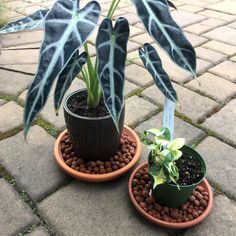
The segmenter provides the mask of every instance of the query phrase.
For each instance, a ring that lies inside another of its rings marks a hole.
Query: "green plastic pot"
[[[173,208],[177,208],[184,204],[187,200],[191,194],[195,187],[197,187],[202,181],[205,177],[206,173],[206,166],[205,162],[200,154],[189,146],[184,145],[181,149],[181,150],[184,154],[191,155],[193,158],[198,159],[201,164],[201,169],[203,174],[203,178],[198,182],[194,184],[190,185],[183,186],[179,185],[180,189],[174,184],[165,183],[160,185],[156,186],[156,188],[152,190],[152,193],[156,201],[157,202],[162,205],[165,206]]]

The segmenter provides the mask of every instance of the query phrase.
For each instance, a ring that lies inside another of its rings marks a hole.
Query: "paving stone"
[[[3,95],[8,95],[17,96],[23,91],[31,84],[32,80],[32,76],[23,74],[0,69],[0,83],[1,85],[0,90],[0,94]]]
[[[41,42],[43,37],[43,31],[41,30],[37,30],[35,31],[29,31],[17,33],[11,34],[1,35],[0,42],[0,48],[5,48],[19,45],[28,44],[34,43]]]
[[[228,45],[228,44],[213,40],[207,43],[202,45],[203,47],[214,50],[215,51],[220,52],[227,55],[227,56],[231,56],[235,54],[236,54],[236,47],[234,46]]]
[[[217,40],[222,42],[228,44],[236,46],[236,29],[233,29],[229,27],[225,26],[222,26],[204,34],[203,35],[203,36],[213,40]]]
[[[208,71],[208,69],[214,66],[213,64],[207,61],[197,58],[197,73],[198,75],[202,74],[207,71]]]
[[[14,190],[12,186],[3,179],[0,179],[0,210],[1,208],[0,215],[0,231],[2,235],[15,235],[20,231],[25,230],[31,225],[39,221],[37,217],[33,213],[26,203],[23,202],[20,198],[19,194]]]
[[[38,64],[24,64],[22,65],[0,65],[0,68],[2,68],[10,70],[16,72],[21,72],[26,73],[31,75],[35,75],[35,74],[37,70]]]
[[[143,33],[145,32],[141,29],[135,26],[130,25],[129,28],[130,26],[130,38],[134,37],[135,36]]]
[[[49,236],[49,234],[46,228],[42,226],[38,226],[40,227],[36,227],[38,228],[36,229],[32,232],[27,235],[34,236]]]
[[[138,50],[132,52],[129,52],[127,55],[127,64],[131,64],[130,63],[138,65],[142,67],[144,67],[143,63],[139,56]]]
[[[172,12],[172,16],[179,26],[183,28],[184,27],[197,23],[207,18],[204,16],[192,13],[179,10],[177,11]]]
[[[48,134],[45,130],[38,126],[32,126],[27,137],[27,143],[25,142],[23,132],[21,132],[14,136],[4,140],[0,141],[0,162],[12,176],[16,179],[16,183],[20,189],[24,190],[35,200],[39,200],[45,197],[53,192],[64,183],[67,178],[64,173],[60,170],[55,161],[53,157],[53,148],[55,139]]]
[[[234,21],[234,22],[228,25],[227,26],[231,27],[235,29],[236,29],[236,21]]]
[[[186,116],[195,122],[199,122],[203,120],[206,116],[214,110],[214,109],[219,108],[219,104],[212,100],[208,98],[202,96],[183,87],[174,83],[172,83],[178,95],[181,108],[177,106],[175,110]],[[160,106],[163,106],[164,102],[164,96],[156,86],[157,85],[154,85],[142,91],[142,95],[147,98],[147,99]]]
[[[127,190],[128,174],[118,180],[110,182],[93,184],[95,183],[74,182],[61,189],[49,197],[39,204],[39,209],[40,213],[50,224],[54,228],[58,235],[76,236],[81,235],[95,235],[99,236],[108,235],[114,235],[118,236],[127,235],[131,235],[135,236],[142,235],[148,235],[152,236],[157,235],[168,235],[166,231],[144,220],[134,208],[130,202]]]
[[[234,15],[236,15],[236,2],[233,0],[226,0],[228,1],[224,1],[210,5],[207,6],[206,8],[207,8],[218,11],[231,14]]]
[[[185,35],[191,43],[194,48],[199,46],[207,42],[209,40],[201,36],[196,35],[189,33],[185,33]]]
[[[65,127],[65,123],[63,110],[63,106],[64,100],[63,100],[59,111],[59,115],[57,116],[56,116],[54,108],[54,88],[56,87],[53,87],[49,95],[48,101],[47,102],[45,106],[41,112],[40,115],[42,118],[56,127],[60,129],[64,128]],[[65,95],[64,98],[70,93],[71,93],[76,90],[80,89],[85,88],[85,84],[82,80],[78,79],[75,79]],[[25,91],[19,96],[19,100],[23,101],[24,103],[27,93],[27,91]]]
[[[132,127],[136,126],[139,123],[143,121],[152,115],[156,113],[159,109],[159,108],[155,106],[151,103],[142,98],[141,98],[137,96],[132,96],[126,100],[126,105],[125,120],[125,124]]]
[[[31,6],[20,8],[18,8],[15,10],[21,14],[26,15],[30,15],[34,13],[40,9],[43,9],[41,8],[46,9],[41,6],[35,5],[36,6]]]
[[[208,5],[208,3],[203,1],[195,0],[193,1],[191,1],[191,2],[192,5],[204,7],[204,6]],[[181,0],[179,1],[187,4],[191,3],[190,2],[187,0]]]
[[[0,106],[0,140],[10,135],[15,133],[20,129],[21,129],[23,121],[22,122],[23,114],[23,108],[12,101]]]
[[[236,16],[228,14],[223,13],[221,12],[209,10],[205,10],[205,11],[200,12],[197,14],[203,15],[209,18],[214,18],[222,20],[229,22],[230,22],[236,19]]]
[[[137,43],[130,41],[128,41],[127,48],[127,52],[131,52],[137,50],[138,50],[138,49],[141,45]]]
[[[225,196],[221,195],[215,197],[212,212],[208,218],[202,223],[188,230],[187,231],[184,235],[187,236],[214,236],[218,235],[223,236],[231,236],[236,235],[236,226],[235,228],[236,220],[235,216],[236,212],[236,206],[234,202],[229,199]]]
[[[145,31],[145,30],[144,26],[142,22],[138,22],[140,23],[135,24],[135,27],[137,27]]]
[[[178,9],[189,12],[196,13],[203,10],[204,8],[198,6],[188,5],[184,5],[179,7],[178,8]]]
[[[27,50],[4,50],[0,51],[0,65],[9,64],[7,65],[12,65],[17,64],[15,65],[26,64],[36,64],[38,63],[39,51],[38,49],[31,49]]]
[[[230,59],[230,60],[236,62],[236,56],[235,56],[231,58]]]
[[[233,100],[232,100],[219,111],[206,120],[203,124],[204,127],[211,130],[219,136],[223,138],[223,139],[236,145],[236,138],[235,140],[236,134],[236,128],[235,124],[236,120],[236,108],[235,110],[236,104],[236,99],[235,99]]]
[[[212,74],[208,73],[204,73],[202,76],[198,77],[198,79],[201,84],[201,86],[200,87],[196,80],[193,80],[185,85],[188,88],[195,91],[211,97],[211,98],[220,103],[224,103],[228,101],[231,98],[236,95],[236,84],[234,84],[230,82]]]
[[[221,26],[226,24],[226,21],[221,20],[213,18],[211,18],[206,20],[205,20],[201,22],[201,24],[210,26],[215,27]]]
[[[129,6],[122,9],[129,13],[136,14],[136,10],[134,6],[132,5]]]
[[[210,62],[216,65],[217,64],[221,62],[226,60],[227,59],[226,55],[223,54],[209,49],[207,49],[203,47],[199,47],[195,49],[197,56],[197,57]]]
[[[200,23],[192,25],[191,25],[185,28],[184,27],[184,31],[186,31],[190,33],[197,34],[195,35],[200,35],[211,30],[212,28],[212,26],[205,25],[203,24],[198,24]]]
[[[0,99],[0,106],[4,105],[7,101],[6,101],[2,99]]]
[[[124,92],[124,96],[127,97],[131,95],[140,89],[139,88],[139,87],[130,82],[126,80],[125,83]]]
[[[236,197],[236,184],[235,180],[236,176],[236,163],[231,159],[236,156],[236,149],[212,137],[208,137],[202,141],[197,147],[197,149],[201,154],[206,162],[207,168],[207,178],[212,182],[220,186],[224,192],[227,192],[235,197]]]
[[[12,50],[27,49],[36,49],[40,48],[41,43],[39,42],[35,42],[37,43],[32,43],[20,45],[10,47],[4,48],[1,49],[3,50]]]
[[[132,64],[134,65],[127,66],[125,71],[126,77],[126,79],[135,84],[142,87],[146,87],[152,85],[154,83],[151,75],[147,70],[142,67]]]
[[[213,72],[212,73],[222,77],[229,80],[233,82],[236,82],[236,72],[235,74],[236,68],[236,63],[229,61],[225,61],[209,70],[209,72]]]
[[[175,138],[181,137],[185,138],[187,144],[191,144],[195,141],[205,136],[205,132],[197,128],[186,122],[175,116],[175,127],[174,134]],[[160,113],[152,117],[148,120],[142,123],[134,129],[139,133],[143,133],[142,132],[151,128],[159,128],[163,127],[163,112]]]
[[[143,34],[130,38],[130,40],[135,42],[139,44],[149,43],[151,43],[149,44],[154,43],[154,41],[151,36],[148,36],[150,35],[146,33],[144,34]]]

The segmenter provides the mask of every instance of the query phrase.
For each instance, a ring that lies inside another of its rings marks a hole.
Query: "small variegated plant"
[[[182,152],[180,150],[184,145],[186,141],[182,138],[177,138],[171,141],[171,137],[169,129],[165,128],[159,129],[153,129],[148,130],[143,133],[141,139],[143,143],[147,145],[147,146],[151,151],[148,161],[148,170],[149,174],[153,177],[153,189],[158,185],[165,183],[173,183],[178,186],[177,182],[179,178],[179,171],[176,165],[176,161],[182,156]]]
[[[124,72],[127,53],[127,44],[129,36],[129,25],[127,20],[123,17],[118,18],[113,26],[112,20],[114,13],[118,6],[121,0],[111,0],[110,8],[106,17],[99,26],[96,44],[96,49],[97,53],[95,63],[91,59],[87,43],[89,37],[98,25],[101,9],[99,3],[95,1],[91,1],[81,8],[80,4],[80,0],[56,0],[52,7],[46,10],[40,10],[28,16],[10,23],[0,30],[0,35],[17,31],[43,28],[44,32],[44,36],[40,50],[40,56],[38,68],[33,82],[28,91],[25,105],[24,116],[24,134],[27,135],[30,126],[35,118],[45,105],[50,91],[54,82],[56,81],[54,97],[54,106],[57,114],[66,91],[72,82],[78,75],[81,72],[87,88],[87,103],[88,109],[92,109],[98,106],[100,99],[104,99],[104,102],[117,128],[117,129],[124,101],[123,95],[125,76]],[[192,73],[194,78],[196,77],[196,55],[192,46],[186,38],[180,28],[171,17],[169,6],[174,7],[174,4],[166,0],[131,0],[137,11],[139,17],[147,31],[155,41],[169,56],[178,66]],[[139,54],[146,68],[152,75],[157,86],[168,100],[174,102],[178,101],[177,95],[167,74],[162,67],[161,61],[154,47],[149,44],[144,44],[143,48],[139,48]],[[79,51],[84,49],[83,53],[79,54]],[[87,63],[86,67],[82,66]]]

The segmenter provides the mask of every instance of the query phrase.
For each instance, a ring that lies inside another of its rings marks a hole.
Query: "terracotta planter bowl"
[[[62,156],[60,145],[62,137],[64,136],[67,131],[68,130],[65,130],[60,134],[55,143],[54,148],[54,156],[56,161],[63,171],[69,175],[79,180],[85,181],[88,182],[104,182],[113,180],[123,175],[127,172],[136,164],[140,157],[141,153],[141,144],[139,138],[135,132],[130,128],[129,127],[124,125],[124,132],[125,132],[134,140],[137,145],[136,150],[136,152],[131,162],[126,165],[126,166],[122,168],[112,172],[104,174],[96,174],[98,175],[83,173],[75,170],[69,167],[65,162]]]
[[[135,175],[138,171],[144,167],[145,167],[149,164],[146,162],[140,165],[135,169],[130,177],[128,185],[129,195],[131,201],[140,214],[149,221],[162,227],[170,229],[181,229],[193,227],[203,221],[209,214],[212,208],[213,202],[213,195],[212,190],[207,180],[205,178],[199,186],[202,186],[207,193],[208,191],[209,197],[208,203],[207,207],[203,213],[198,217],[193,220],[186,222],[181,223],[177,223],[167,222],[153,217],[143,210],[136,201],[133,195],[132,188],[132,179],[133,181]]]

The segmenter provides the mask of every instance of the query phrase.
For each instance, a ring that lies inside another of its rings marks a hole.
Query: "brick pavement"
[[[112,183],[100,184],[93,184],[77,182],[64,175],[58,168],[53,160],[53,143],[60,130],[65,126],[62,114],[57,118],[54,114],[51,96],[35,126],[31,130],[28,144],[24,143],[22,132],[22,119],[23,105],[26,93],[37,67],[37,61],[39,48],[42,37],[42,31],[24,32],[0,36],[0,186],[0,221],[0,231],[2,236],[9,235],[96,235],[178,235],[227,235],[236,235],[236,194],[235,190],[236,125],[236,0],[172,0],[179,10],[172,12],[174,18],[181,26],[196,50],[198,61],[197,71],[201,82],[201,87],[194,81],[189,81],[190,75],[173,64],[167,56],[155,45],[163,60],[164,67],[169,74],[179,95],[181,108],[177,108],[176,117],[176,134],[187,139],[188,144],[196,146],[198,151],[204,155],[208,168],[207,177],[214,188],[215,200],[213,212],[205,222],[195,228],[178,232],[174,231],[168,231],[152,225],[140,217],[128,200],[127,189],[127,182],[129,174]],[[131,34],[128,46],[128,54],[127,81],[125,86],[126,106],[126,123],[135,129],[138,133],[148,128],[161,125],[163,110],[163,97],[153,84],[152,80],[137,57],[137,48],[145,42],[153,43],[152,39],[145,32],[135,13],[135,9],[128,0],[122,0],[114,18],[126,15],[131,25]],[[10,8],[9,17],[13,19],[31,13],[40,8],[48,8],[53,2],[48,0],[5,0]],[[100,0],[104,17],[108,10],[110,0]],[[95,55],[94,45],[97,34],[93,34],[89,40],[91,53]],[[81,81],[76,81],[70,90],[85,86]],[[144,147],[141,160],[146,160],[147,151]],[[82,4],[87,1],[81,0]]]

